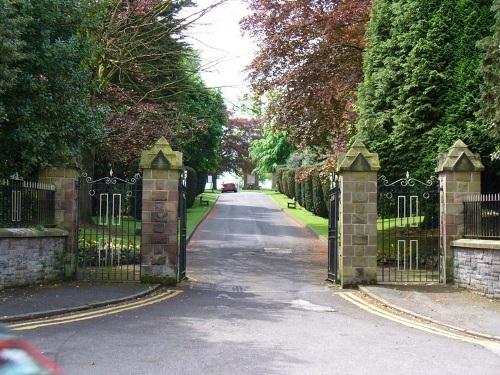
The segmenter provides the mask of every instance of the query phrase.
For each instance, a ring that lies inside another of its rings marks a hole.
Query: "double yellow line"
[[[412,317],[407,317],[384,308],[379,307],[363,298],[356,292],[345,292],[343,293],[337,293],[340,297],[366,311],[376,315],[409,327],[430,333],[478,345],[481,345],[494,352],[500,355],[500,343],[492,340],[475,336],[466,332],[458,331],[452,329],[428,322],[420,321]]]
[[[9,330],[17,331],[30,330],[48,326],[64,324],[87,320],[114,314],[143,307],[164,301],[175,296],[183,292],[181,291],[168,290],[151,297],[145,298],[135,302],[109,307],[93,309],[90,311],[74,314],[42,319],[20,323],[15,323],[8,326]]]

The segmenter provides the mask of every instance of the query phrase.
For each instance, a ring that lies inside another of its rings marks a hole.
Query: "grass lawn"
[[[202,195],[204,200],[209,200],[209,206],[200,206],[200,196],[196,197],[193,207],[187,210],[187,235],[189,236],[193,231],[196,226],[203,218],[214,204],[217,197],[220,193],[220,191],[215,189],[213,193],[209,190],[206,190]]]
[[[317,216],[306,210],[297,203],[297,209],[291,209],[287,207],[287,203],[291,201],[287,196],[278,192],[271,190],[262,189],[260,191],[268,195],[277,202],[280,207],[284,209],[285,212],[291,215],[296,218],[309,227],[316,233],[325,238],[327,238],[328,234],[328,219]]]

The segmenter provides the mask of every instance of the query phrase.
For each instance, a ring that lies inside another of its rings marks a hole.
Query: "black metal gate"
[[[336,283],[338,282],[338,229],[339,211],[340,189],[338,182],[335,180],[335,176],[331,176],[330,185],[328,211],[328,262],[328,275],[327,280]]]
[[[97,179],[88,176],[85,172],[79,182],[79,203],[76,275],[79,280],[140,281],[141,264],[141,239],[142,185],[139,173],[129,179],[123,179],[113,176],[113,171],[110,169],[109,176]]]
[[[187,236],[187,214],[186,191],[186,176],[184,171],[179,180],[178,190],[179,194],[178,209],[178,255],[179,263],[178,270],[179,274],[178,277],[179,281],[186,278],[186,258]]]
[[[378,193],[377,245],[378,282],[402,282],[406,283],[421,282],[440,282],[441,256],[439,196],[439,182],[435,176],[423,182],[411,177],[407,171],[406,176],[393,182],[389,182],[385,176],[379,176]]]

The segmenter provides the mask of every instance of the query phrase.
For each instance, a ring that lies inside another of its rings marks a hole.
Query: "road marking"
[[[14,331],[30,330],[48,326],[63,324],[87,320],[118,313],[158,303],[176,296],[183,292],[181,291],[174,291],[170,290],[155,296],[143,299],[139,301],[122,305],[97,309],[82,313],[44,319],[21,323],[15,323],[8,326],[8,328]]]
[[[456,333],[433,324],[425,322],[418,322],[415,317],[407,318],[371,304],[358,296],[355,292],[346,292],[336,294],[349,302],[370,313],[412,328],[454,339],[459,340],[473,344],[480,345],[494,352],[495,354],[500,355],[500,344],[490,340],[474,337],[469,334],[461,332]]]

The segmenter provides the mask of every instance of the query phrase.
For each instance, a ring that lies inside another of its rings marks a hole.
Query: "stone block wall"
[[[8,229],[0,229],[0,289],[13,286],[20,286],[52,281],[60,278],[63,272],[62,259],[67,239],[68,233],[64,230],[54,228],[43,230],[21,228],[17,229],[10,228]]]
[[[473,290],[492,298],[500,298],[500,241],[486,240],[461,239],[451,243],[451,247],[453,252],[454,282],[459,286]]]

